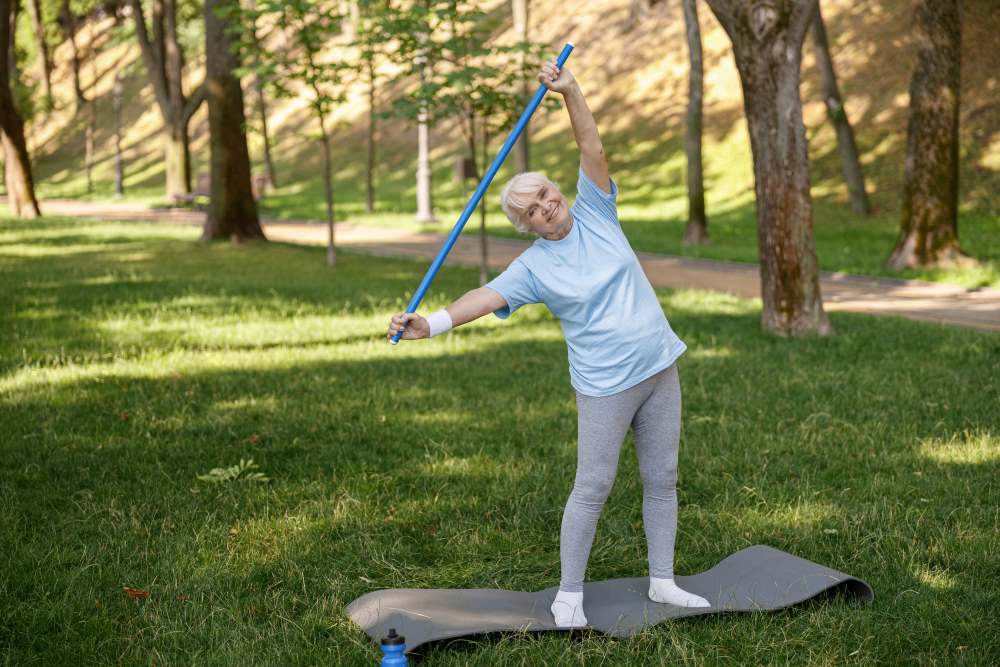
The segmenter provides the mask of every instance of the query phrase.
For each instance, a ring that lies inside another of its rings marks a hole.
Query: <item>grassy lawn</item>
[[[375,664],[379,650],[343,614],[344,605],[367,591],[385,587],[496,587],[532,591],[558,583],[559,522],[574,473],[576,413],[559,326],[541,306],[527,308],[505,323],[492,317],[438,339],[389,347],[382,336],[390,313],[403,308],[426,264],[341,253],[337,269],[325,268],[322,248],[197,243],[192,227],[4,219],[0,223],[0,649],[4,664]],[[613,640],[595,633],[500,634],[424,647],[424,664],[778,664],[995,663],[1000,653],[1000,560],[1000,412],[1000,336],[900,320],[832,313],[836,337],[793,342],[759,334],[759,304],[700,291],[660,291],[662,305],[690,351],[679,362],[684,401],[677,572],[691,574],[748,545],[765,543],[868,580],[877,593],[874,604],[861,606],[835,599],[768,614],[720,615],[665,623],[629,640]],[[589,580],[646,574],[640,485],[630,436],[592,551]],[[438,308],[476,284],[474,269],[444,269],[425,307]],[[198,476],[251,458],[270,481],[203,482]],[[123,586],[150,592],[148,599],[131,599]]]

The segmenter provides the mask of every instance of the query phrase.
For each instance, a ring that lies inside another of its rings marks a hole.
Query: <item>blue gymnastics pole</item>
[[[496,174],[542,100],[548,89],[542,83],[522,114],[473,194],[437,256],[429,268],[407,307],[406,313],[413,313],[418,308],[430,285],[458,238],[468,220],[477,207]],[[573,43],[566,43],[556,61],[557,65],[561,70],[574,48]],[[390,339],[393,345],[397,344],[403,332],[403,328]]]

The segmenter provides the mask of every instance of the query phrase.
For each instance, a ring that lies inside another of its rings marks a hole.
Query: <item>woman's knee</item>
[[[667,494],[675,491],[677,482],[677,471],[676,466],[654,470],[646,469],[640,470],[640,475],[642,482],[644,491],[648,493]]]
[[[613,485],[615,475],[591,474],[584,476],[577,476],[573,488],[571,496],[580,502],[590,505],[603,505],[609,495]]]

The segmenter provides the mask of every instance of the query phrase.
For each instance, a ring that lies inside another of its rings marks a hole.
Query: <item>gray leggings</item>
[[[643,520],[646,535],[650,577],[672,578],[677,514],[676,486],[681,412],[681,395],[677,369],[675,364],[628,389],[610,396],[592,397],[576,393],[578,412],[578,458],[575,482],[563,515],[560,542],[561,570],[560,591],[582,592],[586,567],[599,516],[615,478],[621,446],[629,426],[633,429],[643,490]]]

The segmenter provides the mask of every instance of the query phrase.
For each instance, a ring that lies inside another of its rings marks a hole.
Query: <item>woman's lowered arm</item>
[[[497,292],[485,286],[469,291],[445,308],[451,320],[452,327],[456,327],[479,318],[505,306],[507,301]],[[390,340],[405,325],[402,340],[413,340],[430,337],[430,326],[427,319],[415,313],[399,313],[392,317],[387,336]]]

